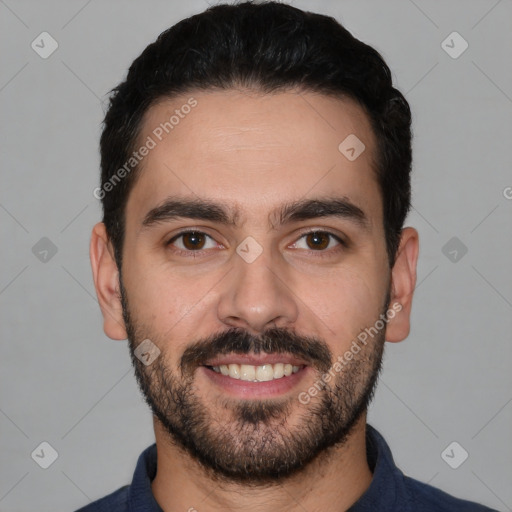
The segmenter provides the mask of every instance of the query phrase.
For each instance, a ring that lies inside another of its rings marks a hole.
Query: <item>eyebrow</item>
[[[280,226],[295,222],[319,218],[332,217],[348,220],[358,227],[368,232],[371,230],[371,222],[363,210],[345,197],[327,197],[329,198],[306,199],[283,204],[269,214],[269,228],[275,230]],[[228,226],[238,227],[240,212],[237,208],[229,208],[217,202],[206,199],[168,197],[164,202],[153,208],[146,214],[143,220],[141,229],[145,230],[161,223],[182,218],[186,218],[213,222]]]

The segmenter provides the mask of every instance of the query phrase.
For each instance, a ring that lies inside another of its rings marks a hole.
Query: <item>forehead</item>
[[[269,94],[230,90],[226,91],[198,91],[159,101],[148,110],[143,119],[137,147],[144,145],[151,147],[140,163],[140,174],[130,194],[127,207],[127,226],[132,222],[141,223],[147,211],[171,196],[179,196],[197,199],[208,198],[237,208],[243,222],[247,216],[267,215],[282,203],[307,197],[333,195],[346,197],[366,210],[368,217],[378,219],[381,211],[381,201],[374,170],[375,141],[368,118],[360,106],[352,100],[335,98],[309,92],[284,92]],[[352,148],[361,154],[354,159]]]

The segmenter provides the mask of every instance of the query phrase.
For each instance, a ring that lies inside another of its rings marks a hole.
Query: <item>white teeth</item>
[[[274,379],[274,371],[272,367],[272,365],[269,364],[265,365],[256,367],[256,380],[261,382],[264,381],[269,381]]]
[[[229,370],[229,375],[231,378],[240,379],[241,377],[240,372],[240,368],[238,364],[231,364],[228,366]]]
[[[233,364],[216,366],[212,367],[214,371],[223,375],[236,379],[253,382],[263,382],[281,378],[284,376],[289,376],[293,373],[297,373],[301,367],[299,366],[292,366],[291,364],[278,363],[274,364],[267,364],[259,366]]]
[[[240,364],[240,379],[246,381],[254,381],[256,377],[256,370],[255,366],[242,364],[241,366]]]
[[[278,363],[274,365],[273,364],[274,372],[274,378],[276,379],[280,378],[284,376],[284,364],[282,363]]]

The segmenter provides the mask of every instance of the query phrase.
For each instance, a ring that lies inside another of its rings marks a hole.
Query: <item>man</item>
[[[136,377],[153,415],[156,443],[141,454],[131,484],[84,508],[81,512],[106,511],[320,510],[325,511],[477,511],[490,509],[452,496],[400,473],[382,436],[365,421],[381,367],[384,342],[398,342],[407,337],[418,255],[418,231],[403,224],[410,206],[411,134],[409,105],[392,84],[389,68],[375,50],[354,38],[333,19],[273,2],[215,6],[166,30],[132,63],[126,80],[113,91],[101,139],[102,184],[94,193],[103,201],[104,219],[93,228],[90,251],[95,285],[108,337],[119,340],[128,338]]]

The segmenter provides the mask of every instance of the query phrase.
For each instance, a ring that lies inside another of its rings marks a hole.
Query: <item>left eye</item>
[[[344,245],[343,241],[338,237],[332,233],[321,231],[313,231],[308,233],[303,234],[299,239],[293,246],[298,246],[300,240],[304,240],[307,246],[305,247],[297,247],[309,250],[318,250],[322,251],[328,249],[329,249],[338,244]],[[334,241],[334,245],[330,243]]]

